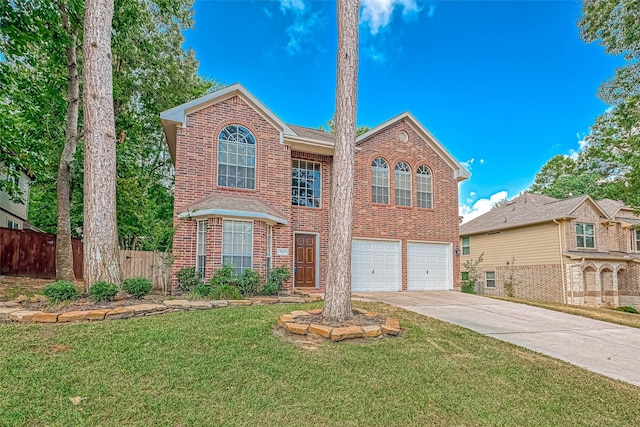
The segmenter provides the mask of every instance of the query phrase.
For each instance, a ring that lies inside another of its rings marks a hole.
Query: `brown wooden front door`
[[[294,287],[316,287],[316,235],[306,234],[295,234],[295,278]]]

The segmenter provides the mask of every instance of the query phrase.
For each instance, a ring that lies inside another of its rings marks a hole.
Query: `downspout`
[[[566,291],[565,272],[564,261],[562,241],[562,232],[561,223],[554,219],[552,221],[558,225],[559,253],[561,269],[562,290],[563,298],[563,303],[566,304],[567,302]]]

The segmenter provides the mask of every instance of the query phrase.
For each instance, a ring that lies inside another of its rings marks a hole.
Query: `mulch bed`
[[[349,320],[341,322],[329,322],[324,320],[321,314],[305,316],[299,316],[295,318],[296,323],[311,324],[315,324],[334,327],[364,326],[383,325],[386,319],[384,318],[368,316],[354,312],[353,318]]]

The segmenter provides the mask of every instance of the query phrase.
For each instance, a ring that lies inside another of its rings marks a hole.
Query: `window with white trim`
[[[266,262],[267,278],[272,266],[272,257],[273,235],[273,228],[271,225],[267,225],[266,246]]]
[[[396,205],[403,206],[411,206],[411,193],[412,189],[411,174],[411,169],[406,162],[399,162],[395,168],[395,187]]]
[[[220,133],[218,139],[218,177],[217,181],[219,186],[249,189],[255,189],[256,142],[252,133],[245,127],[238,125],[231,125],[224,128]]]
[[[383,158],[376,158],[372,163],[372,202],[375,203],[389,204],[389,165]]]
[[[8,170],[7,176],[7,180],[15,185],[15,187],[19,187],[20,179],[20,173],[16,171],[18,170],[14,164],[10,164]]]
[[[640,228],[636,229],[631,229],[632,243],[633,251],[640,252]]]
[[[576,228],[577,248],[595,248],[594,233],[594,224],[580,223],[576,223]]]
[[[19,224],[9,219],[7,221],[7,227],[11,229],[19,229]]]
[[[302,160],[292,159],[292,205],[301,206],[320,208],[321,204],[321,164],[319,163]]]
[[[206,240],[207,220],[198,220],[197,223],[197,231],[196,254],[196,270],[199,275],[201,280],[205,278],[206,260]]]
[[[495,272],[491,271],[487,271],[486,273],[485,271],[485,286],[488,287],[493,288],[496,286],[495,277]]]
[[[223,220],[222,265],[233,265],[235,274],[241,274],[244,270],[252,268],[253,242],[253,221],[248,221]]]
[[[465,255],[470,255],[470,237],[466,236],[468,237],[462,237],[462,254]]]
[[[430,169],[426,166],[423,165],[418,168],[417,173],[417,201],[418,207],[431,209],[433,208],[432,185],[432,175]]]

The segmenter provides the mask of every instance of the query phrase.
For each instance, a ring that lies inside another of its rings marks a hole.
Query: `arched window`
[[[432,177],[430,169],[426,166],[423,165],[418,168],[417,173],[417,199],[418,207],[433,209],[432,184]]]
[[[389,204],[389,165],[383,158],[376,158],[372,163],[372,203],[378,203]]]
[[[406,162],[399,162],[395,168],[395,185],[396,205],[405,206],[411,206],[411,198],[412,186],[411,169]]]
[[[220,186],[249,189],[255,189],[256,142],[254,137],[248,129],[239,125],[231,125],[224,128],[220,133],[218,139],[218,185]]]

